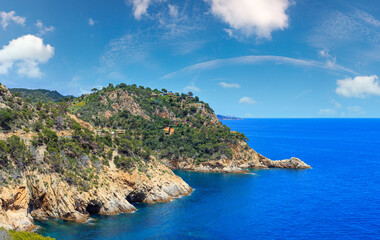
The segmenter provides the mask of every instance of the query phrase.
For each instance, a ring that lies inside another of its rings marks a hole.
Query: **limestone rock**
[[[39,174],[36,172],[27,172],[19,186],[6,188],[0,186],[0,227],[17,230],[30,230],[34,228],[33,219],[44,220],[51,218],[55,218],[79,222],[83,222],[87,220],[90,214],[95,214],[110,215],[135,211],[135,207],[127,200],[150,203],[161,202],[166,202],[182,195],[188,195],[193,190],[181,178],[177,176],[168,168],[157,160],[153,159],[149,166],[146,166],[146,172],[141,172],[136,169],[130,173],[120,170],[107,168],[99,174],[99,180],[104,184],[96,189],[94,188],[86,192],[81,192],[75,186],[71,186],[66,182],[62,180],[58,174]]]
[[[283,168],[302,169],[309,169],[312,167],[299,159],[294,157],[293,157],[290,159],[273,161],[268,159],[267,158],[264,162],[268,168]]]

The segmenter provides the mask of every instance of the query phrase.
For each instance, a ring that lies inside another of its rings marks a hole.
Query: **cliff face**
[[[102,182],[100,187],[91,189],[87,192],[83,192],[65,182],[56,174],[47,174],[41,175],[34,172],[27,172],[19,185],[6,188],[1,186],[0,202],[0,226],[7,229],[24,230],[30,230],[34,228],[33,219],[44,220],[48,218],[55,218],[79,222],[83,222],[87,220],[90,214],[94,214],[111,215],[119,213],[128,213],[137,209],[129,202],[144,202],[149,203],[162,202],[166,202],[182,195],[187,195],[193,190],[181,178],[177,176],[169,169],[157,161],[153,161],[146,172],[142,172],[135,170],[129,173],[124,171],[108,168],[99,175],[100,182]]]

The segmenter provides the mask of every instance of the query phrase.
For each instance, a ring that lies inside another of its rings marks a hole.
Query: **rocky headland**
[[[42,220],[53,218],[79,222],[85,222],[91,214],[109,215],[132,212],[137,209],[130,203],[138,202],[153,203],[169,201],[177,197],[190,194],[193,189],[170,169],[178,169],[202,172],[245,173],[251,168],[287,168],[306,169],[311,167],[297,158],[279,161],[273,161],[261,155],[247,145],[248,139],[242,134],[231,130],[220,122],[208,104],[191,95],[175,93],[122,84],[115,87],[111,85],[101,90],[76,98],[67,98],[58,102],[44,98],[44,103],[38,100],[38,95],[34,94],[36,101],[28,100],[28,91],[23,91],[22,99],[16,92],[12,93],[0,83],[0,227],[21,231],[28,231],[35,228],[34,219]]]

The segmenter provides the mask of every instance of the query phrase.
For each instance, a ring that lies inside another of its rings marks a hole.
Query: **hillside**
[[[89,215],[97,213],[107,215],[136,210],[130,203],[135,201],[151,203],[156,202],[165,202],[181,195],[185,195],[191,193],[191,188],[168,168],[149,154],[148,150],[134,141],[131,148],[126,137],[114,138],[110,136],[98,136],[92,131],[80,120],[66,112],[68,103],[39,103],[33,104],[25,102],[20,98],[14,96],[4,86],[0,84],[0,118],[2,130],[0,134],[0,197],[1,203],[0,208],[0,226],[7,229],[30,230],[34,228],[33,219],[57,218],[81,222],[86,221]]]
[[[169,201],[176,197],[189,194],[192,190],[190,186],[172,172],[171,169],[182,169],[195,171],[244,173],[246,168],[311,168],[300,160],[295,158],[281,161],[271,161],[251,149],[244,134],[232,131],[220,122],[208,104],[189,94],[182,94],[124,84],[112,85],[80,97],[59,102],[38,102],[26,101],[12,94],[5,86],[0,84],[0,201],[0,226],[7,229],[26,230],[34,229],[33,219],[57,218],[80,222],[86,221],[91,213],[108,215],[134,211],[135,207],[129,203],[138,202],[154,203]]]
[[[14,94],[18,95],[23,99],[28,99],[32,102],[40,102],[44,103],[53,102],[59,102],[59,101],[64,99],[65,97],[56,91],[52,91],[44,89],[35,89],[15,88],[10,88],[9,91]]]
[[[161,160],[172,169],[181,169],[211,172],[244,172],[243,168],[292,167],[309,167],[294,158],[290,161],[282,162],[274,162],[253,151],[247,144],[248,139],[241,133],[232,131],[220,122],[214,112],[208,104],[189,94],[168,92],[165,88],[161,90],[146,88],[141,86],[121,84],[116,86],[110,85],[91,94],[81,96],[73,100],[68,108],[70,112],[85,121],[90,123],[97,128],[99,132],[125,131],[131,146],[132,142],[140,144],[148,149],[152,155]]]

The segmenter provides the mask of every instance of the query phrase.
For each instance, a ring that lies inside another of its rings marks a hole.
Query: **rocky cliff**
[[[39,174],[35,172],[26,172],[19,184],[12,186],[0,188],[0,227],[24,231],[32,230],[35,226],[33,222],[34,219],[43,220],[50,218],[55,218],[79,222],[83,222],[87,220],[90,214],[112,215],[119,213],[128,213],[136,210],[131,203],[136,202],[154,203],[159,202],[166,202],[182,195],[187,195],[193,190],[184,181],[165,166],[157,161],[153,161],[147,168],[146,172],[141,172],[137,169],[132,172],[127,172],[120,170],[109,168],[104,169],[99,177],[101,183],[98,188],[93,188],[86,192],[81,192],[76,186],[71,186],[66,182],[57,174]]]

